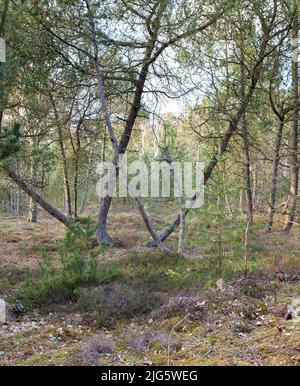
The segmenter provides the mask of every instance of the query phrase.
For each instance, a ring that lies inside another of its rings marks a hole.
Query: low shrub
[[[101,357],[103,355],[112,353],[114,349],[114,343],[112,339],[108,337],[103,333],[92,336],[86,343],[85,343],[79,355],[83,365],[85,366],[96,365]]]
[[[99,286],[94,288],[82,290],[78,300],[78,307],[80,311],[87,312],[89,313],[89,317],[94,319],[98,328],[103,327],[109,328],[114,327],[117,321],[121,319],[127,319],[136,316],[148,313],[156,306],[162,304],[163,300],[159,294],[149,292],[146,288],[140,287],[132,287],[123,283],[114,283],[106,286]]]
[[[54,265],[52,259],[46,253],[43,255],[37,272],[28,272],[23,284],[10,298],[10,301],[18,301],[30,308],[53,303],[63,303],[69,301],[75,301],[78,296],[77,288],[84,287],[91,285],[95,285],[97,281],[98,263],[96,257],[102,250],[91,250],[91,236],[94,232],[90,221],[86,220],[83,224],[73,223],[67,227],[67,233],[65,238],[58,248],[61,263],[60,266]]]

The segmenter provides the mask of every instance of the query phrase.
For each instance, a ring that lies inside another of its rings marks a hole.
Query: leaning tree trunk
[[[16,185],[20,188],[26,193],[50,215],[65,225],[67,225],[69,218],[66,216],[56,208],[54,207],[50,204],[33,189],[28,182],[24,180],[13,171],[12,170],[8,172],[8,176],[14,181]]]

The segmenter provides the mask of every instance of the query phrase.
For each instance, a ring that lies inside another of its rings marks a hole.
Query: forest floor
[[[85,288],[75,302],[59,302],[29,309],[6,324],[0,325],[0,365],[202,365],[300,365],[300,318],[286,319],[288,305],[294,305],[298,314],[297,303],[300,297],[300,232],[295,228],[289,237],[278,228],[269,235],[261,228],[255,237],[255,247],[249,251],[249,277],[244,279],[241,268],[228,274],[228,265],[237,263],[229,257],[218,272],[215,268],[219,261],[208,248],[196,242],[189,244],[187,256],[165,255],[155,249],[150,249],[142,246],[147,237],[135,207],[122,208],[115,205],[112,210],[110,232],[117,242],[116,247],[107,249],[99,255],[100,268],[109,275],[93,288]],[[23,219],[0,219],[0,298],[7,298],[22,285],[29,272],[37,271],[42,258],[47,253],[59,267],[60,262],[57,244],[64,236],[64,227],[49,219],[42,219],[36,224],[29,224]],[[157,229],[163,226],[161,214],[153,213],[152,218]],[[283,282],[276,280],[276,271],[282,271],[286,275]],[[169,241],[169,246],[175,246],[176,234]],[[196,241],[198,232],[192,232]]]

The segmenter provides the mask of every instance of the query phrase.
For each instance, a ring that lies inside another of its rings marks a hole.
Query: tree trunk
[[[243,182],[245,189],[246,202],[247,222],[251,227],[253,220],[253,211],[252,190],[251,183],[250,162],[250,158],[249,143],[247,123],[246,116],[246,109],[244,109],[241,118],[241,129],[243,144]],[[243,41],[241,41],[241,53],[240,76],[241,86],[240,90],[240,94],[241,100],[245,100],[245,80],[246,82],[245,74],[245,70],[244,63],[245,59],[244,56],[244,52]]]
[[[62,138],[61,137],[61,129],[59,129],[59,143],[61,152],[63,171],[63,181],[64,185],[65,205],[67,214],[71,217],[72,215],[71,196],[69,179],[68,175],[68,171],[67,160],[64,147]]]
[[[28,222],[35,223],[37,222],[37,205],[35,201],[34,201],[32,197],[30,197],[29,204]],[[37,183],[36,182],[36,167],[35,162],[33,157],[31,164],[31,179],[33,184]]]
[[[178,252],[178,253],[182,255],[185,253],[185,233],[186,215],[186,211],[184,205],[184,204],[181,205],[180,214],[179,235]]]
[[[244,190],[242,189],[240,190],[239,199],[239,213],[241,213],[242,215],[243,211],[243,202]]]
[[[28,222],[35,223],[37,222],[37,206],[34,200],[30,196],[29,211],[28,218]]]
[[[61,126],[59,120],[59,115],[56,106],[54,98],[51,92],[49,94],[53,106],[56,123],[58,134],[58,139],[59,145],[62,161],[63,173],[64,189],[65,201],[65,205],[66,211],[69,217],[73,216],[72,215],[71,194],[69,179],[68,172],[67,158],[64,145],[64,140]]]
[[[295,218],[298,189],[298,175],[299,171],[298,158],[298,135],[299,113],[299,88],[298,84],[299,80],[298,67],[298,58],[295,57],[294,52],[292,52],[292,92],[294,107],[291,130],[290,141],[289,147],[291,152],[290,159],[290,190],[287,203],[288,205],[288,212],[284,228],[288,233],[291,229]],[[294,8],[295,10],[292,31],[292,49],[293,51],[298,49],[299,28],[299,14],[298,16],[299,9],[298,0],[294,0]]]
[[[143,220],[148,231],[152,237],[153,239],[160,248],[163,251],[168,253],[172,251],[162,243],[154,229],[151,224],[148,217],[141,199],[137,196],[134,196],[136,203],[137,201],[138,208],[142,217]]]
[[[252,175],[253,175],[252,181],[253,179],[252,186],[252,199],[253,207],[257,208],[259,204],[259,195],[258,170],[258,165],[256,161],[253,165],[253,171]]]
[[[34,190],[27,182],[19,177],[15,172],[11,170],[11,171],[8,172],[8,176],[16,183],[16,185],[20,188],[26,193],[38,204],[49,214],[57,220],[66,225],[68,221],[68,217],[66,216],[56,208],[54,207],[45,200],[36,192]]]
[[[275,210],[276,198],[277,190],[278,174],[279,170],[280,152],[282,139],[282,135],[284,126],[284,120],[280,120],[280,121],[276,138],[275,151],[273,165],[272,176],[271,187],[268,212],[269,216],[268,220],[268,224],[267,228],[268,232],[271,232],[273,225]]]
[[[74,175],[74,218],[76,219],[78,216],[78,197],[79,193],[78,190],[79,172],[79,168],[80,152],[81,148],[80,133],[80,124],[78,124],[76,132],[76,141],[75,156]]]
[[[93,162],[94,154],[96,139],[97,135],[96,135],[92,144],[92,148],[90,158],[86,175],[86,184],[84,192],[79,209],[78,210],[78,216],[81,216],[84,211],[86,203],[88,197],[90,181],[92,176],[92,172],[91,171]]]
[[[101,199],[99,213],[98,224],[97,228],[96,233],[97,240],[99,244],[104,243],[111,246],[113,245],[113,241],[109,235],[106,229],[107,229],[107,218],[110,206],[112,201],[112,197],[106,196]]]

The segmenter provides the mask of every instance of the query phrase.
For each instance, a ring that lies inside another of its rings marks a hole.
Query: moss
[[[61,349],[55,350],[51,350],[46,353],[39,354],[33,355],[24,361],[16,362],[15,365],[28,366],[39,366],[68,365],[72,363],[72,358],[78,353],[79,349],[76,347],[66,347]]]

